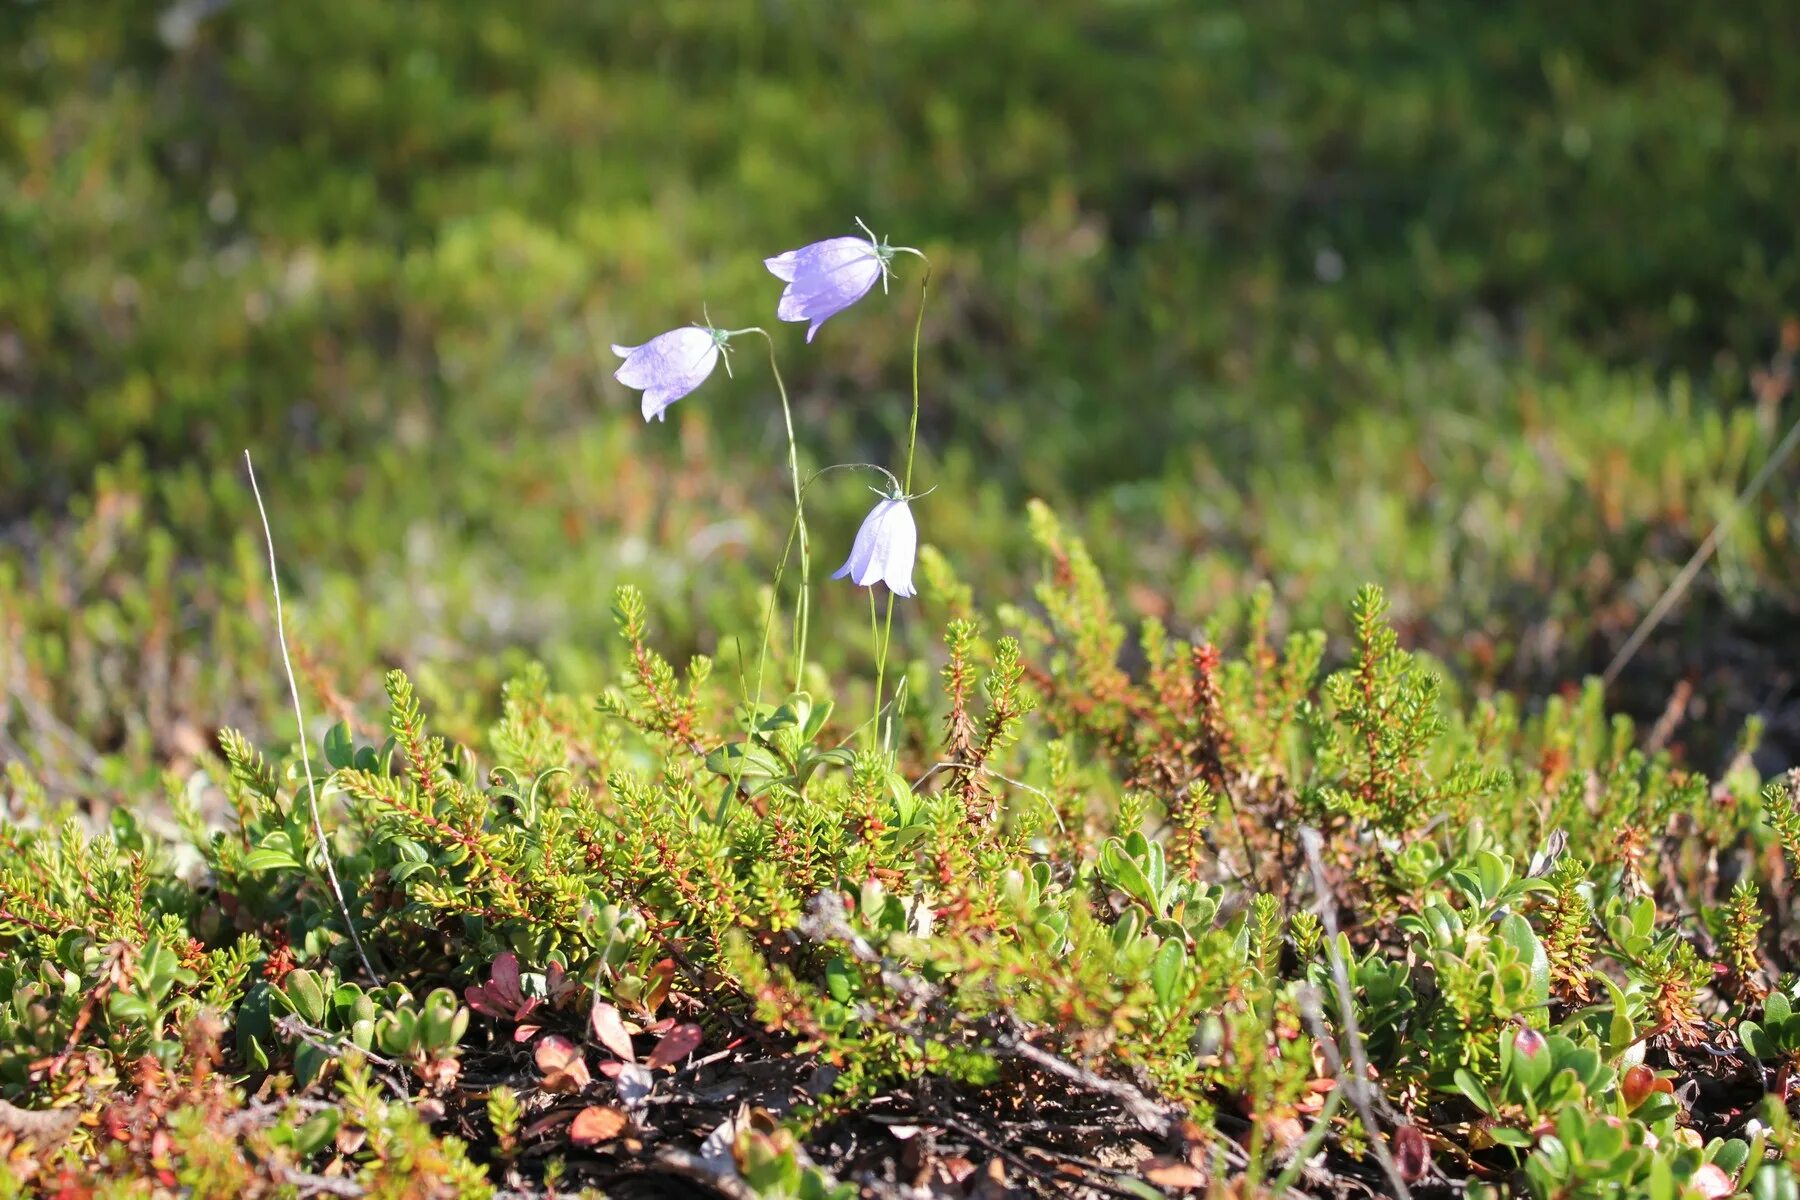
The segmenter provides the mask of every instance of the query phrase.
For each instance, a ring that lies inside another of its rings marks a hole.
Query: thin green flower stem
[[[768,650],[782,581],[795,544],[799,537],[803,518],[803,500],[805,492],[824,475],[841,470],[866,469],[882,473],[893,483],[894,477],[886,468],[870,463],[844,463],[828,465],[812,473],[798,488],[795,517],[791,522],[783,552],[778,562],[763,623],[757,660],[756,681],[747,719],[746,739],[753,738],[765,685]],[[741,758],[734,773],[727,799],[739,792],[743,762]]]
[[[878,749],[881,744],[881,702],[887,649],[878,618],[874,588],[871,584],[869,589],[871,636],[875,643],[876,663],[876,676],[873,695],[873,709],[869,727],[870,751]],[[890,592],[889,603],[889,618],[892,611],[892,596]]]
[[[921,281],[919,306],[916,314],[911,366],[912,374],[912,404],[906,465],[903,481],[903,491],[910,496],[913,476],[920,408],[920,352],[923,318],[927,301],[932,270],[930,261],[921,251],[908,247],[897,247],[898,251],[913,254],[925,264],[925,271]]]
[[[921,280],[919,304],[916,315],[912,354],[912,403],[906,461],[902,487],[902,495],[910,495],[916,455],[917,435],[921,403],[920,374],[920,352],[923,318],[928,297],[931,274],[931,262],[922,252],[910,247],[895,247],[896,251],[913,254],[925,263],[925,271]],[[895,598],[890,590],[887,600],[884,628],[877,640],[876,690],[874,700],[874,730],[871,740],[872,746],[878,744],[881,707],[886,663],[891,640]],[[871,603],[873,607],[873,591],[871,587]]]
[[[778,389],[788,442],[790,472],[795,508],[795,524],[798,534],[801,577],[796,602],[794,622],[795,691],[801,690],[803,684],[810,622],[810,540],[803,509],[803,487],[799,472],[797,441],[788,393],[778,365],[772,336],[759,326],[727,331],[731,335],[755,333],[763,337],[768,353],[770,368]]]
[[[790,527],[787,540],[777,566],[766,609],[758,652],[755,689],[746,707],[745,747],[755,738],[765,681],[768,651],[775,613],[778,606],[781,586],[801,522],[798,509]],[[740,793],[742,773],[747,761],[747,752],[740,756],[732,773],[729,790],[722,799],[716,820],[722,823],[726,805]]]

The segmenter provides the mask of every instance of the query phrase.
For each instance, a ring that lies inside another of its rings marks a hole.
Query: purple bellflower
[[[777,315],[781,320],[793,322],[810,321],[806,339],[810,344],[823,322],[866,296],[878,279],[885,285],[896,248],[870,234],[866,239],[848,236],[826,239],[764,260],[769,271],[787,284],[779,300]]]
[[[729,334],[724,330],[698,325],[690,325],[661,334],[638,346],[613,345],[611,350],[625,360],[613,377],[629,388],[642,389],[642,412],[645,420],[665,420],[666,408],[705,382],[726,350]]]
[[[895,596],[910,597],[915,594],[912,576],[917,547],[917,529],[907,498],[896,489],[896,494],[877,502],[860,527],[847,560],[833,575],[833,579],[848,577],[858,586],[871,587],[877,581],[885,582]]]

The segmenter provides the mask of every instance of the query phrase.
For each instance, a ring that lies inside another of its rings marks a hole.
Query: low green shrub
[[[707,1161],[767,1195],[844,1195],[858,1168],[830,1157],[839,1130],[869,1114],[1030,1140],[1000,1117],[1032,1092],[1078,1095],[1140,1163],[1069,1168],[1112,1187],[1190,1163],[1265,1189],[1290,1166],[1386,1186],[1340,1061],[1366,1062],[1381,1143],[1424,1148],[1395,1167],[1427,1193],[1451,1179],[1533,1195],[1714,1194],[1715,1171],[1745,1190],[1799,1150],[1782,1116],[1786,1065],[1763,1106],[1768,1064],[1786,1064],[1787,984],[1766,992],[1780,957],[1748,880],[1786,895],[1780,846],[1795,803],[1787,786],[1707,785],[1605,718],[1597,692],[1524,718],[1504,703],[1446,704],[1431,666],[1398,646],[1373,588],[1353,604],[1357,641],[1337,672],[1321,673],[1322,636],[1297,632],[1275,647],[1261,621],[1202,643],[1142,630],[1143,673],[1117,671],[1122,631],[1084,547],[1042,509],[1032,519],[1047,568],[1034,609],[980,619],[941,563],[926,574],[922,611],[947,626],[941,688],[905,683],[881,750],[844,712],[860,700],[817,685],[745,711],[715,673],[667,666],[630,590],[617,597],[622,638],[640,668],[599,705],[557,692],[535,668],[507,685],[504,716],[473,746],[434,736],[408,678],[392,673],[384,725],[338,724],[322,742],[316,784],[347,909],[379,982],[367,979],[318,855],[299,766],[229,733],[201,782],[170,792],[180,831],[152,832],[122,811],[99,836],[63,822],[16,768],[9,799],[21,816],[0,869],[1,1085],[13,1102],[97,1112],[23,1178],[213,1177],[198,1106],[223,1106],[260,1187],[317,1174],[374,1190],[383,1173],[432,1173],[448,1188],[616,1181],[635,1164],[679,1163],[720,1126],[736,1151]],[[154,1095],[164,1141],[109,1140],[110,1121]],[[753,1095],[763,1126],[731,1112]],[[477,1138],[479,1170],[450,1131]]]

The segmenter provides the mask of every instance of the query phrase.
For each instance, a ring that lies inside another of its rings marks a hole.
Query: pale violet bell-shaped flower
[[[883,581],[896,596],[912,597],[915,593],[912,577],[917,547],[917,529],[906,497],[884,498],[874,506],[860,527],[847,560],[833,575],[833,579],[849,577],[854,584],[867,587]]]
[[[716,366],[728,340],[725,331],[697,325],[692,325],[666,332],[638,346],[613,345],[611,350],[625,360],[613,377],[629,388],[642,389],[642,412],[645,420],[666,420],[665,411],[669,406],[704,383]]]
[[[860,300],[887,272],[895,250],[884,242],[849,236],[827,239],[764,260],[769,271],[787,284],[779,300],[777,315],[782,321],[810,322],[806,341],[811,342],[824,321]]]

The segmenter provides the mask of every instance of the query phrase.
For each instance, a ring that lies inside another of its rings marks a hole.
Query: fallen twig
[[[285,1182],[294,1187],[303,1195],[331,1195],[340,1197],[357,1198],[366,1194],[367,1189],[354,1179],[319,1175],[288,1169],[284,1173]]]
[[[1014,1029],[996,1038],[996,1048],[1002,1052],[1024,1059],[1043,1070],[1076,1084],[1085,1089],[1105,1095],[1117,1101],[1142,1128],[1165,1138],[1171,1137],[1176,1127],[1176,1117],[1131,1084],[1105,1077],[1070,1062],[1027,1041],[1023,1029],[1015,1025]]]
[[[46,1148],[58,1143],[70,1133],[79,1122],[80,1112],[75,1109],[30,1110],[19,1107],[0,1099],[0,1129],[31,1140]]]
[[[304,1042],[335,1059],[341,1059],[349,1055],[357,1055],[377,1069],[376,1074],[400,1099],[408,1099],[410,1094],[397,1077],[387,1072],[402,1070],[402,1065],[394,1060],[356,1045],[340,1035],[309,1025],[293,1013],[278,1019],[273,1025],[277,1032]]]

